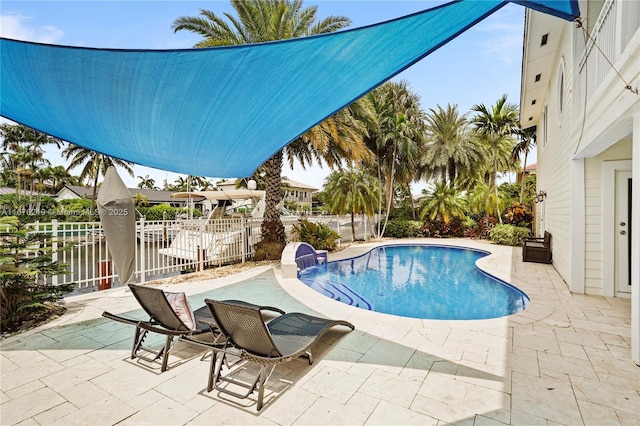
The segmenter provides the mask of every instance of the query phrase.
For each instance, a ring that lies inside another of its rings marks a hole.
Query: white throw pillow
[[[195,330],[196,328],[195,318],[192,310],[190,305],[184,292],[170,292],[164,291],[165,296],[174,311],[177,315],[187,327],[191,330]]]

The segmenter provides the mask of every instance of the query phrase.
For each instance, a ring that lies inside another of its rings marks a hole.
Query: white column
[[[637,260],[640,259],[640,154],[640,110],[635,112],[633,120],[632,155],[632,210],[631,214],[632,234],[633,234],[631,246],[631,283],[632,287],[631,298],[631,344],[632,360],[638,365],[640,365],[640,262]]]
[[[572,293],[585,294],[585,180],[584,159],[578,158],[570,161],[571,191],[571,223],[570,238],[571,274],[569,286]]]

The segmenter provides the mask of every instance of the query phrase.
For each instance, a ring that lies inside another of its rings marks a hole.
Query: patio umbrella
[[[97,199],[99,209],[100,219],[108,245],[109,251],[121,283],[126,284],[134,278],[135,266],[136,230],[134,200],[113,165],[107,171]]]

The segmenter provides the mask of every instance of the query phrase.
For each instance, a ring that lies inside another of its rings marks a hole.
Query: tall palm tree
[[[175,20],[172,26],[175,32],[182,30],[190,31],[201,35],[203,39],[197,43],[194,47],[211,47],[255,43],[294,38],[337,31],[350,25],[351,20],[340,16],[330,16],[319,21],[317,19],[317,6],[303,7],[303,0],[230,0],[237,17],[225,12],[223,18],[208,10],[200,10],[200,17],[181,17]],[[262,256],[266,258],[279,258],[286,241],[284,227],[280,219],[278,207],[282,198],[280,188],[283,159],[283,150],[280,150],[262,165],[265,172],[265,213],[262,225]]]
[[[390,214],[393,208],[394,190],[396,184],[403,186],[407,185],[415,179],[419,164],[420,154],[425,141],[424,113],[421,108],[419,96],[409,88],[406,81],[386,83],[372,92],[368,96],[375,109],[378,119],[378,127],[368,135],[366,139],[368,147],[376,154],[378,177],[380,182],[384,182],[385,220],[383,226],[378,222],[378,236],[383,235]],[[382,213],[382,197],[379,203],[379,212]]]
[[[325,195],[324,200],[331,213],[338,214],[350,214],[351,220],[352,239],[356,240],[355,231],[355,215],[361,213],[371,216],[375,213],[377,204],[381,194],[379,183],[376,178],[365,170],[352,168],[342,171],[334,171],[325,179]]]
[[[522,167],[523,177],[523,182],[521,182],[520,201],[522,204],[525,185],[524,184],[524,178],[527,165],[527,160],[529,152],[536,146],[537,128],[535,126],[524,129],[521,129],[517,136],[518,136],[518,140],[511,153],[511,160],[514,162],[519,162],[521,154],[524,154],[524,158]]]
[[[483,151],[482,147],[476,138],[470,132],[467,114],[460,114],[457,106],[448,104],[445,110],[438,104],[436,110],[430,109],[426,117],[426,136],[427,140],[421,160],[421,173],[427,180],[431,178],[438,178],[443,181],[447,181],[451,184],[458,183],[469,175],[476,167],[482,157]]]
[[[498,190],[496,182],[500,159],[505,157],[500,153],[504,153],[505,147],[512,147],[514,142],[513,136],[519,133],[519,115],[517,105],[507,102],[507,96],[505,93],[493,106],[488,107],[483,104],[476,104],[471,109],[475,114],[472,121],[479,135],[485,143],[491,155],[492,170],[489,180],[489,184],[494,187],[496,202],[498,198]],[[500,223],[502,223],[500,206],[496,204],[497,215]]]
[[[36,186],[41,186],[42,181],[38,181],[39,169],[49,166],[50,162],[45,158],[43,146],[54,145],[60,149],[64,141],[20,124],[1,124],[0,129],[0,134],[2,138],[3,164],[3,179],[6,184],[15,184],[17,192],[21,188],[32,190],[37,190]]]
[[[109,166],[117,166],[123,168],[131,177],[135,176],[133,170],[133,163],[105,155],[71,143],[62,152],[63,157],[68,160],[71,159],[68,170],[78,167],[83,167],[79,176],[81,182],[86,180],[88,184],[93,180],[93,190],[90,208],[90,216],[93,217],[94,206],[97,192],[98,181],[101,174],[105,175]]]

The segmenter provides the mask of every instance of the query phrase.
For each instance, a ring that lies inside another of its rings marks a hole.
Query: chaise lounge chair
[[[139,358],[149,362],[155,362],[162,357],[162,373],[168,369],[168,357],[175,339],[207,348],[223,345],[224,338],[212,321],[212,318],[206,305],[192,311],[185,294],[181,292],[166,292],[161,289],[143,285],[129,284],[129,288],[140,305],[150,317],[148,321],[130,318],[113,314],[106,311],[101,316],[120,322],[136,326],[131,355],[131,359]],[[144,341],[149,332],[156,333],[166,336],[165,344],[159,348],[144,346]],[[270,307],[257,307],[281,313],[285,313],[277,308]],[[155,356],[152,357],[142,355],[142,350]],[[241,304],[245,302],[236,302]]]
[[[258,412],[262,409],[265,383],[277,365],[304,356],[308,358],[309,364],[313,362],[310,349],[326,331],[335,326],[340,325],[355,329],[351,323],[341,320],[333,320],[311,316],[303,313],[287,313],[265,323],[258,307],[234,301],[221,301],[205,299],[216,324],[226,339],[223,348],[213,348],[207,391],[216,390],[242,399],[247,397],[258,388],[257,407]],[[231,371],[224,377],[222,373],[225,353],[231,353],[243,361],[260,365],[260,369],[253,382],[247,383],[233,379]],[[226,382],[248,389],[246,394],[237,393],[220,384]],[[266,370],[268,366],[272,366],[268,375]],[[224,355],[218,359],[217,353]]]

